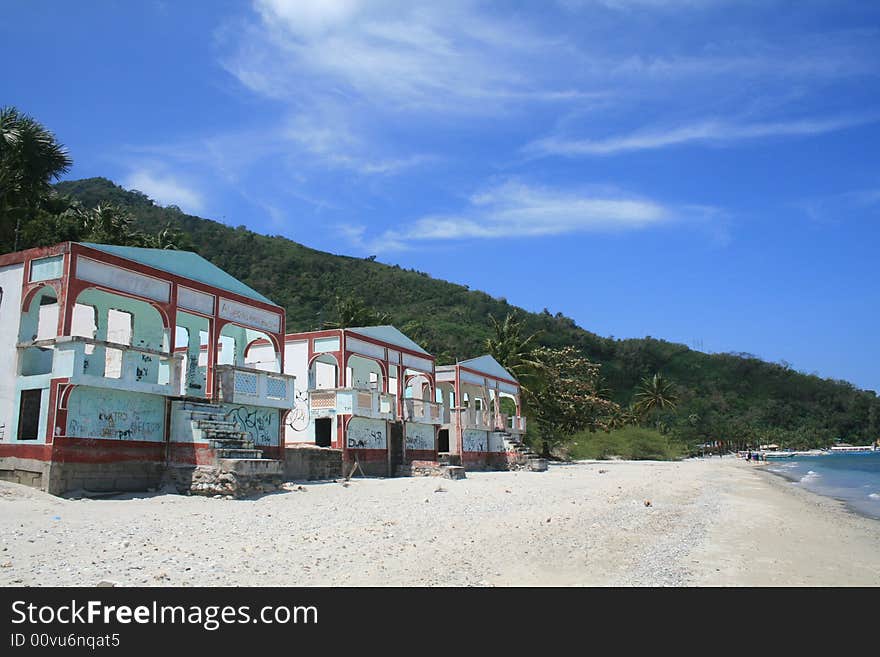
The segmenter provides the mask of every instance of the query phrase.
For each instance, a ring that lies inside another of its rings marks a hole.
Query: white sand
[[[102,580],[131,585],[880,585],[880,522],[851,514],[835,501],[820,497],[733,457],[676,463],[644,462],[596,462],[551,466],[549,472],[471,473],[462,481],[429,478],[359,479],[345,487],[337,483],[305,483],[305,492],[287,492],[244,501],[170,495],[130,495],[126,499],[66,500],[0,481],[0,585],[93,585]]]

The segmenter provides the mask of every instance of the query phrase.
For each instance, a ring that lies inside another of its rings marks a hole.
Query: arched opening
[[[337,360],[333,355],[324,353],[315,357],[310,364],[308,386],[309,390],[334,388],[339,387],[339,368]]]
[[[346,387],[365,390],[373,390],[384,391],[383,387],[384,379],[381,365],[375,360],[357,355],[351,355],[348,360],[346,368]]]
[[[217,364],[256,369],[273,372],[280,372],[280,355],[269,335],[265,332],[230,323],[223,326],[218,339]],[[265,341],[272,346],[272,350],[256,349],[249,348],[256,343],[261,344]]]
[[[148,352],[166,352],[170,350],[170,333],[158,308],[145,301],[103,291],[96,288],[88,288],[80,293],[75,301],[71,326],[71,334],[95,341],[85,345],[85,371],[91,376],[100,376],[117,379],[125,377],[143,383],[166,384],[170,381],[171,369],[167,359]]]

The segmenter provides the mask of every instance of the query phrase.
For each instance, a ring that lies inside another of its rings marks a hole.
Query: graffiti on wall
[[[306,430],[309,424],[310,415],[309,412],[309,404],[308,391],[300,390],[295,393],[295,401],[294,406],[287,418],[286,425],[291,427],[293,430],[298,432]]]
[[[164,399],[157,396],[80,387],[71,393],[68,405],[67,435],[73,437],[149,441],[162,441],[164,437]]]
[[[249,438],[256,445],[276,445],[279,437],[279,410],[247,406],[236,406],[234,407],[227,407],[224,416],[226,420],[233,421],[238,429],[247,433]]]
[[[405,430],[406,434],[405,441],[406,450],[427,450],[431,451],[435,449],[434,427],[429,425],[406,423]]]
[[[202,390],[204,377],[198,362],[198,353],[194,357],[192,354],[188,354],[187,358],[186,387],[189,389]]]
[[[347,429],[346,438],[346,444],[348,448],[359,449],[387,449],[386,432],[386,425],[384,421],[378,420],[372,420],[361,418],[355,418],[350,421]]]
[[[498,453],[504,452],[505,451],[503,434],[496,432],[492,432],[488,434],[488,451]]]
[[[488,433],[485,431],[469,429],[463,432],[463,450],[469,452],[483,452],[488,451],[487,442]]]

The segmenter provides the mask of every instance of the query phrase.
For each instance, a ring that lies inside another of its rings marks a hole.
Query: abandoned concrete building
[[[38,486],[54,494],[74,489],[142,490],[160,485],[164,477],[183,488],[215,490],[260,486],[283,476],[280,422],[294,400],[294,378],[283,373],[284,310],[194,253],[71,242],[0,256],[0,369],[13,374],[0,380],[0,477]],[[274,359],[267,371],[245,367],[244,352],[253,340],[264,340],[273,347]]]
[[[521,441],[525,428],[518,381],[489,355],[438,368],[434,356],[391,325],[286,334],[284,309],[194,253],[70,242],[0,256],[0,368],[13,375],[0,379],[0,477],[60,494],[72,490],[146,490],[170,484],[182,492],[237,495],[274,488],[286,479],[332,479],[359,469],[362,475],[442,474],[463,477],[455,470],[540,466]]]
[[[285,337],[285,372],[295,376],[298,382],[296,402],[285,426],[285,442],[289,447],[304,444],[341,449],[344,463],[350,469],[356,462],[365,474],[385,476],[399,474],[402,466],[417,461],[437,461],[437,430],[446,420],[443,407],[433,399],[435,388],[435,358],[393,326],[373,326],[290,334]],[[261,359],[271,345],[261,344],[251,349],[249,358]]]
[[[546,465],[523,446],[522,438],[526,431],[526,419],[522,413],[521,388],[517,379],[490,355],[483,356],[436,368],[437,396],[441,403],[444,420],[438,435],[438,449],[440,453],[448,453],[468,469],[506,469],[512,467],[527,467],[531,469],[543,469]]]

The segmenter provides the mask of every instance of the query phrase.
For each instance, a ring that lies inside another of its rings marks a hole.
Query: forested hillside
[[[102,202],[118,203],[133,212],[139,230],[154,234],[169,226],[181,232],[185,245],[287,308],[288,330],[316,329],[331,316],[336,298],[355,298],[390,316],[393,322],[445,362],[479,355],[490,332],[489,315],[500,317],[516,309],[506,301],[414,271],[365,259],[335,255],[311,249],[285,238],[260,235],[242,227],[233,228],[217,222],[185,214],[175,207],[161,207],[139,192],[124,190],[103,177],[57,183],[56,190],[90,207]],[[600,337],[576,325],[572,319],[545,311],[539,314],[519,311],[526,333],[540,331],[538,342],[548,346],[574,346],[602,365],[601,373],[612,400],[628,405],[641,378],[660,372],[674,383],[678,399],[677,408],[658,414],[656,422],[661,429],[690,444],[710,440],[771,440],[793,446],[825,445],[837,440],[865,443],[880,436],[880,401],[873,391],[860,391],[847,382],[827,380],[794,371],[787,366],[765,362],[746,354],[704,354],[680,345],[652,338],[619,340]]]

